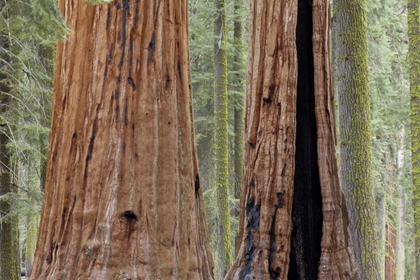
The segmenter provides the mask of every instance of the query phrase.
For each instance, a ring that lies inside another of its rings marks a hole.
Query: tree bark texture
[[[38,241],[31,279],[212,279],[212,257],[209,249],[195,145],[189,69],[188,22],[188,0],[127,1],[117,0],[108,5],[91,6],[79,0],[61,0],[58,5],[72,31],[67,41],[59,43],[55,68],[53,110],[46,184]]]
[[[9,126],[2,120],[0,126],[0,251],[0,279],[16,280],[20,278],[20,263],[18,229],[18,223],[17,216],[11,213],[12,208],[10,196],[16,191],[12,188],[10,160],[10,153],[7,147],[9,140]],[[11,58],[8,53],[10,45],[8,36],[4,33],[0,31],[0,56],[1,60],[0,87],[0,113],[4,114],[10,105],[10,88],[8,84],[8,80],[10,77],[6,74],[11,72],[10,68]],[[6,9],[5,2],[0,2],[0,10]]]
[[[409,56],[409,74],[410,84],[411,106],[411,138],[412,160],[413,192],[413,209],[414,213],[415,243],[415,247],[414,251],[416,270],[416,278],[420,280],[420,72],[420,26],[419,22],[420,12],[419,10],[420,6],[418,0],[407,0],[408,12],[408,28],[409,48],[408,52]]]
[[[349,223],[350,242],[354,251],[356,261],[360,270],[362,279],[380,279],[380,264],[376,214],[372,169],[371,118],[367,54],[367,37],[365,0],[350,1],[338,0],[334,2],[334,28],[336,42],[335,57],[336,68],[335,79],[339,104],[340,146],[340,176],[349,211]]]
[[[346,210],[345,201],[339,185],[335,148],[334,113],[331,79],[329,29],[330,10],[329,1],[315,0],[310,7],[307,1],[287,1],[268,0],[264,1],[251,1],[250,40],[248,58],[248,73],[246,89],[244,171],[241,197],[240,234],[241,242],[236,260],[225,279],[359,279],[348,242]]]
[[[218,241],[217,251],[218,259],[218,278],[222,279],[225,276],[233,261],[232,252],[232,245],[230,219],[229,192],[229,167],[228,150],[229,146],[228,139],[228,91],[227,87],[228,79],[227,65],[226,6],[225,0],[214,0],[215,8],[214,31],[214,65],[215,79],[214,102],[214,147],[215,179],[214,183],[216,188],[218,207],[217,231]]]
[[[396,278],[396,254],[397,238],[396,234],[397,234],[395,227],[390,223],[386,223],[386,249],[387,253],[385,259],[385,279],[388,280],[395,280]]]
[[[398,210],[398,214],[397,223],[398,227],[396,233],[397,237],[396,244],[396,279],[405,280],[405,226],[406,221],[405,216],[405,192],[403,184],[401,182],[403,179],[405,174],[403,167],[404,167],[405,153],[405,145],[404,141],[405,137],[405,130],[406,129],[402,128],[398,138],[399,142],[397,154],[397,185],[398,183],[397,192],[398,204],[397,206]]]
[[[243,156],[244,134],[244,87],[245,77],[242,72],[246,66],[243,57],[244,52],[243,39],[243,27],[241,13],[244,8],[243,2],[239,0],[234,0],[234,51],[235,51],[233,59],[234,80],[235,84],[234,91],[234,155],[234,186],[233,193],[235,199],[240,199],[242,177],[243,175]],[[236,236],[235,245],[235,252],[238,250],[239,246],[237,237]],[[234,214],[236,219],[239,217],[240,211],[235,209]]]

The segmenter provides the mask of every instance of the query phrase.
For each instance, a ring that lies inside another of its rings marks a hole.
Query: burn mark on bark
[[[111,63],[112,59],[113,52],[114,48],[114,44],[111,44],[109,49],[109,53],[108,53],[105,65],[104,76],[107,76],[108,69],[108,65]]]
[[[47,264],[51,264],[52,262],[53,254],[55,246],[54,243],[51,243],[50,250],[46,259]]]
[[[296,129],[296,143],[294,189],[292,216],[293,227],[290,258],[289,273],[288,279],[318,279],[318,268],[321,252],[322,226],[322,202],[318,163],[317,146],[317,137],[315,111],[314,78],[314,67],[312,47],[312,8],[306,0],[298,0],[298,19],[296,33],[296,40],[298,68]]]
[[[176,234],[177,222],[175,218],[174,220],[174,226],[173,233],[173,237],[171,241],[171,246],[174,246],[175,244],[175,238]]]
[[[284,152],[288,151],[287,150],[288,139],[286,138],[284,141]]]
[[[122,51],[121,58],[120,56],[120,61],[118,65],[118,69],[121,69],[122,66],[124,61],[125,53],[126,34],[127,14],[129,7],[128,0],[122,0],[123,7],[122,14],[122,18],[121,22],[122,26],[121,31],[122,29],[122,35],[120,48]]]
[[[178,77],[182,77],[182,67],[180,62],[177,62],[177,65]],[[182,78],[180,81],[182,82]]]
[[[155,32],[153,32],[147,49],[148,49],[148,55],[147,64],[149,67],[152,57],[152,55],[155,50]]]
[[[129,71],[130,76],[132,73],[133,57],[133,37],[130,37],[129,40],[129,67],[130,65]]]
[[[284,177],[285,175],[286,168],[286,164],[284,164],[284,165],[281,172],[281,176]]]
[[[86,161],[89,161],[91,158],[91,156],[93,148],[95,137],[95,131],[93,128],[91,135],[89,143],[88,150],[86,158]]]
[[[265,97],[263,98],[264,104],[271,103],[272,101],[270,97]]]
[[[111,10],[112,9],[108,9],[106,20],[106,29],[108,29],[110,20]]]
[[[115,0],[115,5],[117,9],[120,9],[121,7],[120,3],[117,1],[119,0]]]
[[[123,217],[127,219],[128,221],[133,220],[138,221],[138,217],[133,211],[129,210],[126,211],[121,214],[121,217]]]
[[[200,187],[199,176],[200,175],[196,174],[194,185],[195,186],[195,190],[196,194],[197,194]]]
[[[260,216],[260,205],[255,205],[255,198],[251,197],[253,198],[248,199],[246,207],[247,224],[247,228],[251,229],[255,229],[258,228],[259,224]]]
[[[248,230],[248,233],[246,238],[247,240],[245,255],[245,264],[244,269],[240,271],[239,275],[239,279],[250,279],[250,277],[252,266],[252,262],[254,258],[254,249],[253,240],[254,238],[251,230]]]
[[[84,173],[84,182],[83,189],[86,185],[87,173],[88,172],[89,162],[91,158],[94,145],[95,138],[97,127],[98,114],[100,106],[101,105],[97,105],[96,112],[96,114],[94,118],[92,130],[91,135],[89,142],[86,159]]]
[[[166,76],[166,82],[165,86],[167,89],[170,85],[172,81],[168,73]]]
[[[133,90],[136,90],[136,84],[135,84],[133,79],[130,77],[128,77],[127,81],[130,86],[131,86]]]
[[[275,230],[276,226],[276,221],[277,211],[278,209],[283,207],[284,203],[284,195],[285,191],[281,192],[276,193],[278,201],[274,206],[274,208],[273,213],[271,219],[271,226],[269,231],[270,239],[269,255],[268,259],[269,263],[269,271],[271,279],[275,280],[279,279],[279,277],[281,273],[281,269],[282,268],[278,267],[273,268],[272,266],[273,262],[273,255],[276,250],[276,243],[275,245],[276,238],[276,234]]]
[[[245,255],[245,264],[244,268],[240,273],[240,279],[247,279],[247,276],[250,275],[252,268],[252,262],[254,258],[254,250],[255,248],[253,242],[254,237],[252,232],[259,227],[260,213],[260,205],[255,205],[255,199],[256,198],[252,197],[248,199],[246,207],[247,225],[248,233],[246,239],[247,239]]]
[[[278,203],[275,205],[276,209],[281,208],[283,207],[284,203],[284,195],[285,191],[281,192],[279,192],[277,193]]]
[[[153,17],[157,16],[156,15],[157,3],[156,2],[158,1],[154,0],[153,13]]]
[[[127,126],[128,124],[128,104],[127,102],[129,101],[126,101],[124,111],[124,125]]]
[[[118,104],[116,104],[115,111],[115,123],[118,123],[119,119],[119,116],[120,108]]]
[[[139,0],[136,0],[136,6],[134,20],[134,25],[137,25],[139,17],[138,14],[139,14],[139,10],[138,6]]]

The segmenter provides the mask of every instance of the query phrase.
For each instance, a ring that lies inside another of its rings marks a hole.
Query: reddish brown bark
[[[90,6],[79,0],[60,0],[60,8],[73,32],[67,41],[59,43],[56,59],[52,125],[45,194],[38,242],[31,279],[212,279],[212,259],[208,244],[198,172],[192,118],[188,44],[188,0],[127,1],[119,0],[108,5]]]
[[[329,1],[314,0],[311,8],[306,1],[291,1],[266,0],[251,2],[250,45],[249,53],[246,101],[246,116],[244,162],[244,178],[242,184],[240,226],[241,243],[235,263],[225,279],[358,279],[353,256],[348,241],[346,207],[339,183],[335,148],[334,113],[329,52]]]

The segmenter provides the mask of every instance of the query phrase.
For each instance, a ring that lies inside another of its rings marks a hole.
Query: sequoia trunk
[[[48,161],[46,184],[39,235],[31,279],[212,279],[212,260],[208,245],[198,170],[193,127],[189,68],[188,39],[188,0],[127,1],[117,0],[108,5],[91,6],[79,0],[61,0],[59,5],[72,32],[67,41],[59,43],[55,68],[52,126],[50,137],[51,146]]]
[[[241,198],[240,233],[240,245],[235,264],[224,279],[358,279],[347,236],[347,221],[345,201],[340,189],[335,151],[335,141],[333,99],[331,85],[329,26],[330,10],[329,1],[314,0],[311,7],[305,0],[293,1],[266,0],[262,1],[251,1],[250,41],[246,98],[244,169]]]

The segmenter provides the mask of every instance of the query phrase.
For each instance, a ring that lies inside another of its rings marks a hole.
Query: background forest
[[[56,41],[63,40],[71,30],[67,29],[58,11],[55,0],[18,0],[0,2],[0,101],[0,130],[7,138],[0,147],[2,165],[1,176],[11,176],[13,184],[9,187],[0,185],[0,268],[2,272],[13,262],[30,273],[36,242],[43,192],[50,123],[53,70]],[[243,114],[247,52],[248,5],[241,0],[190,0],[190,52],[197,148],[206,209],[206,216],[216,267],[216,274],[219,280],[232,263],[235,253],[239,208],[238,204],[242,174]],[[368,145],[372,145],[375,201],[380,244],[381,273],[383,279],[416,279],[414,227],[410,127],[410,94],[408,58],[407,5],[401,1],[391,0],[372,0],[367,2],[368,53],[372,140]],[[17,240],[6,240],[7,236],[15,236]],[[224,62],[222,68],[218,67],[220,60]]]

